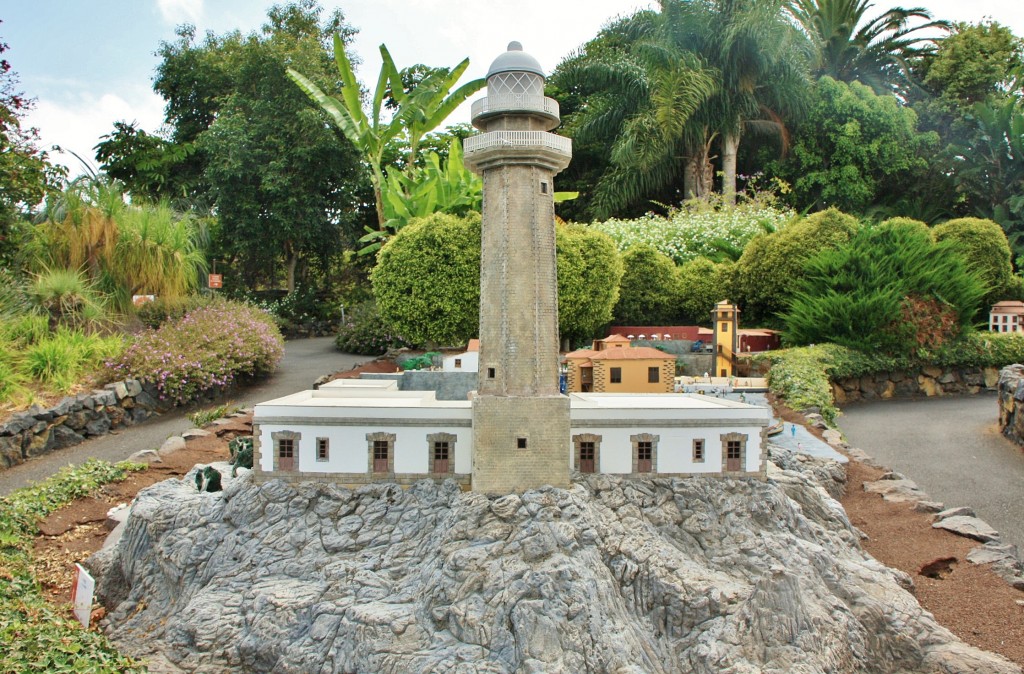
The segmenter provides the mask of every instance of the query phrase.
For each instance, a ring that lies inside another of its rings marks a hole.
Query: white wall
[[[412,426],[357,426],[293,424],[287,426],[260,423],[261,469],[267,473],[273,470],[273,432],[290,431],[302,434],[297,447],[297,470],[305,472],[340,473],[369,473],[369,461],[367,433],[395,433],[394,466],[396,473],[429,473],[432,447],[428,443],[426,435],[443,432],[458,436],[454,447],[455,473],[468,475],[471,471],[472,443],[472,429],[468,427]],[[326,437],[329,441],[329,461],[316,461],[317,438]]]
[[[456,355],[443,357],[443,370],[453,372],[479,372],[479,352],[475,351],[469,351]],[[461,366],[457,368],[454,363],[457,358],[461,361]]]
[[[639,425],[635,428],[583,427],[573,426],[572,435],[590,433],[601,436],[598,471],[602,473],[627,474],[632,471],[632,449],[631,436],[640,433],[650,433],[660,437],[657,445],[655,473],[716,473],[723,470],[722,434],[737,432],[747,435],[744,471],[755,472],[760,470],[761,426],[738,427],[732,426],[686,428]],[[704,461],[700,463],[693,462],[693,443],[694,439],[704,439]],[[574,451],[569,460],[575,462]]]

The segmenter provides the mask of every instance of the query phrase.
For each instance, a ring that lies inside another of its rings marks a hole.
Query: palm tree
[[[922,7],[908,9],[895,7],[871,19],[867,19],[867,12],[874,4],[868,0],[790,0],[789,9],[816,47],[815,72],[818,76],[827,75],[846,82],[859,81],[871,87],[878,93],[892,92],[909,81],[909,62],[934,52],[936,36],[929,36],[928,31],[949,31],[952,24],[942,20],[933,20],[930,12]],[[915,25],[909,25],[914,20],[924,21]]]
[[[808,52],[806,41],[785,17],[785,0],[660,0],[666,27],[666,35],[681,48],[698,55],[717,72],[718,90],[701,108],[699,116],[704,122],[706,144],[714,133],[720,137],[723,199],[726,204],[736,203],[736,162],[741,136],[747,132],[778,134],[783,138],[783,148],[787,137],[784,119],[800,114],[806,84],[806,63]]]
[[[594,209],[599,217],[606,217],[615,211],[679,180],[690,161],[679,159],[694,154],[690,149],[702,142],[705,135],[693,121],[697,112],[716,90],[716,74],[691,53],[679,50],[661,35],[659,14],[644,11],[613,24],[588,46],[593,52],[579,52],[560,64],[552,78],[557,86],[586,98],[586,105],[573,122],[572,134],[580,142],[601,142],[614,137],[609,156],[611,166],[594,187]]]

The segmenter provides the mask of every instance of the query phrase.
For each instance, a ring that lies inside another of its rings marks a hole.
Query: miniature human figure
[[[795,439],[796,433],[796,426],[795,424],[791,424],[791,434]]]

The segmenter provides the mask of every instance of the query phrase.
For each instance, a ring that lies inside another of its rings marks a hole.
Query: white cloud
[[[100,140],[100,136],[111,133],[115,121],[138,122],[139,126],[148,132],[155,132],[162,122],[164,100],[146,87],[121,89],[118,93],[103,92],[99,93],[81,92],[63,97],[59,100],[41,97],[27,117],[27,125],[39,128],[42,146],[48,148],[53,145],[59,145],[65,152],[51,154],[51,160],[68,167],[72,177],[84,171],[80,161],[69,152],[74,152],[95,167],[94,147]]]
[[[203,15],[203,4],[204,0],[157,0],[157,5],[164,20],[169,23],[174,24],[185,22],[198,23]]]

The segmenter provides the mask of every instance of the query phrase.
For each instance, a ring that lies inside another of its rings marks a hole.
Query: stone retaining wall
[[[1024,445],[1024,365],[1015,364],[1006,367],[1001,370],[998,383],[999,411],[999,424],[1002,434],[1020,445]]]
[[[169,407],[167,403],[160,402],[155,386],[131,379],[125,381],[109,384],[102,389],[67,397],[52,407],[44,409],[36,405],[27,411],[15,415],[0,425],[0,470],[25,462],[29,458],[78,444],[88,438],[107,434],[113,429],[138,423]]]
[[[988,367],[943,368],[936,366],[928,366],[917,372],[891,372],[876,373],[857,378],[840,379],[832,382],[833,398],[837,405],[863,400],[872,400],[919,396],[936,396],[967,393],[974,394],[984,390],[995,390],[1000,379],[999,369]]]

